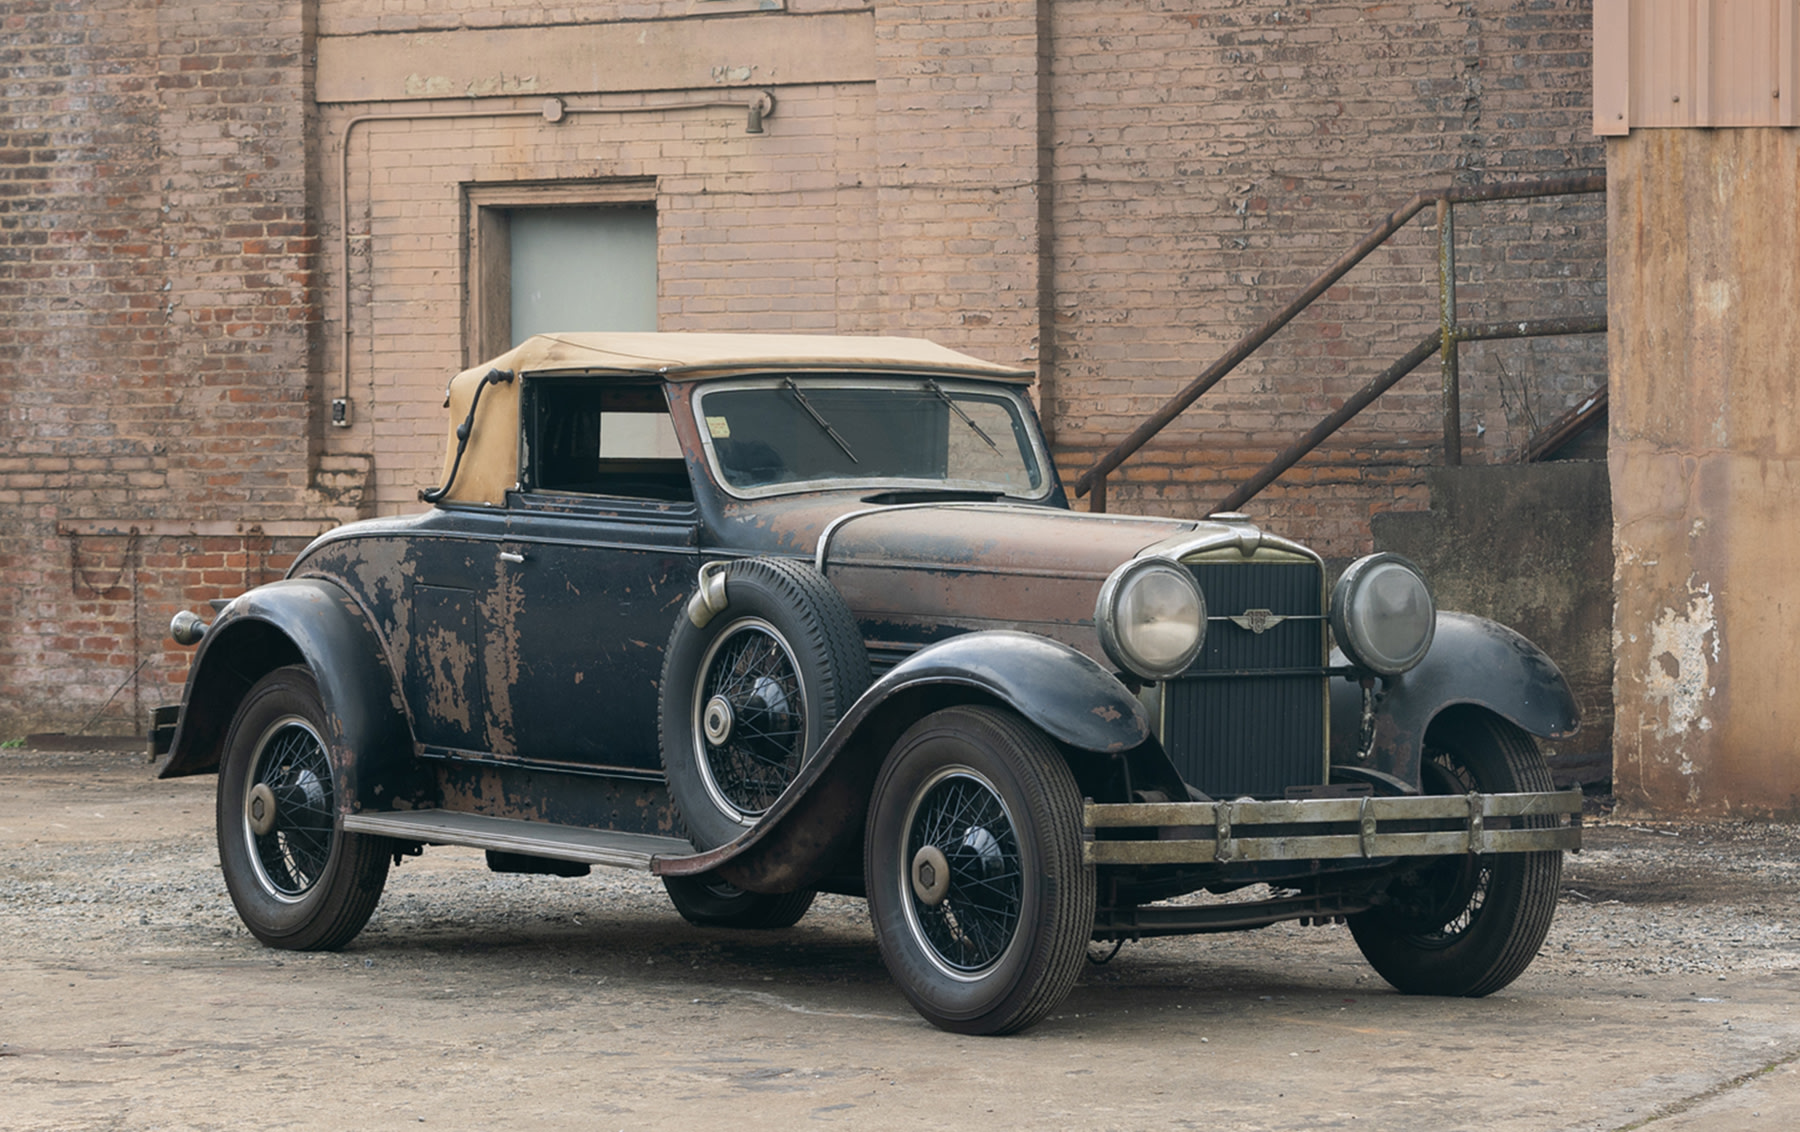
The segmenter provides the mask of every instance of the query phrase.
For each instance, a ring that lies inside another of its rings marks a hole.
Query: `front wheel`
[[[1034,1025],[1064,999],[1080,973],[1095,914],[1095,870],[1082,861],[1081,798],[1072,774],[1049,740],[1013,713],[985,707],[954,707],[927,716],[903,734],[883,763],[871,799],[865,849],[866,887],[877,943],[889,971],[918,1012],[941,1029],[968,1034],[1004,1034]]]
[[[1387,981],[1405,994],[1481,997],[1507,986],[1531,964],[1547,934],[1559,896],[1562,852],[1541,852],[1450,856],[1426,859],[1395,879],[1388,891],[1389,902],[1349,918],[1352,935],[1370,965]],[[1429,794],[1536,792],[1554,789],[1550,773],[1533,739],[1516,726],[1491,716],[1463,713],[1435,721],[1427,735],[1422,787]]]
[[[327,741],[328,726],[315,679],[304,667],[286,667],[272,672],[254,685],[239,707],[227,735],[218,783],[217,832],[221,864],[230,896],[244,924],[265,945],[292,950],[331,950],[349,942],[365,925],[381,896],[392,848],[388,839],[343,833],[338,820],[337,789]]]
[[[805,889],[791,893],[772,895],[748,892],[708,874],[700,877],[664,876],[663,881],[670,900],[685,920],[697,926],[769,930],[791,927],[806,914],[816,895],[815,890]]]

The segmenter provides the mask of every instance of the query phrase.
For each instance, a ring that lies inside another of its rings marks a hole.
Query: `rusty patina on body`
[[[1082,940],[1245,927],[1299,917],[1430,915],[1444,901],[1482,905],[1480,876],[1530,857],[1531,875],[1495,898],[1537,900],[1529,914],[1488,913],[1488,933],[1544,931],[1542,897],[1556,851],[1579,845],[1579,798],[1551,793],[1529,735],[1562,736],[1575,726],[1573,700],[1552,663],[1509,629],[1436,609],[1415,567],[1388,554],[1361,561],[1333,591],[1317,554],[1232,513],[1191,520],[1072,513],[1021,387],[1029,375],[909,340],[734,336],[580,335],[537,338],[451,382],[445,470],[424,514],[362,522],[323,535],[296,559],[287,579],[237,598],[212,623],[180,629],[203,640],[159,774],[221,773],[220,837],[228,884],[250,929],[277,946],[336,946],[355,933],[393,859],[438,843],[486,848],[493,869],[575,875],[592,863],[651,869],[695,922],[759,927],[793,922],[817,889],[867,895],[900,984],[939,1026],[994,1033],[1031,1023],[1065,990]],[[1516,976],[1521,944],[1426,984],[1483,994]],[[1259,883],[1279,891],[1224,913],[1160,900]],[[1405,624],[1413,642],[1390,665],[1376,629]],[[1377,966],[1404,984],[1408,964]],[[1351,643],[1333,653],[1328,622]]]

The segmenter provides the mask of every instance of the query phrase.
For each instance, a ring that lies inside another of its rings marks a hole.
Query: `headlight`
[[[1178,674],[1191,664],[1205,636],[1206,604],[1197,584],[1186,570],[1163,560],[1145,559],[1128,563],[1113,572],[1101,589],[1094,615],[1104,651],[1118,667],[1147,679],[1160,680]]]
[[[1359,559],[1343,573],[1333,590],[1329,620],[1337,642],[1353,664],[1382,675],[1395,676],[1416,666],[1429,650],[1435,630],[1436,606],[1429,588],[1418,568],[1403,557],[1390,553],[1379,553]]]

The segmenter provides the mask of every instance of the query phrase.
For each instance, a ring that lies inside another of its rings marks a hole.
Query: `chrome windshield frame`
[[[823,372],[773,372],[765,375],[706,382],[697,389],[691,403],[695,427],[705,453],[709,473],[718,489],[734,499],[751,500],[824,491],[971,492],[994,493],[1004,500],[1037,503],[1047,501],[1055,491],[1057,476],[1034,412],[1018,385],[929,372],[906,374],[847,370]],[[1032,495],[1016,494],[1005,485],[983,480],[928,479],[891,476],[841,477],[790,481],[753,487],[732,486],[722,470],[705,411],[705,401],[712,393],[751,390],[780,390],[791,380],[805,390],[850,387],[920,392],[931,396],[933,383],[945,394],[974,393],[1007,401],[1027,432],[1039,482]]]

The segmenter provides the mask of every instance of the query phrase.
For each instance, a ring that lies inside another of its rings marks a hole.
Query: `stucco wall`
[[[1800,375],[1800,131],[1779,129],[1641,130],[1608,143],[1610,230],[1611,471],[1616,534],[1616,787],[1621,804],[1637,811],[1800,816],[1800,695],[1795,694],[1796,644],[1800,637]]]
[[[1372,525],[1376,548],[1404,554],[1423,569],[1440,607],[1483,615],[1516,629],[1542,648],[1563,671],[1581,711],[1581,729],[1569,740],[1543,744],[1559,785],[1605,782],[1612,776],[1613,729],[1611,624],[1612,594],[1612,527],[1607,469],[1604,461],[1576,460],[1541,463],[1433,469],[1427,476],[1432,506],[1425,512],[1390,512],[1375,516]]]

